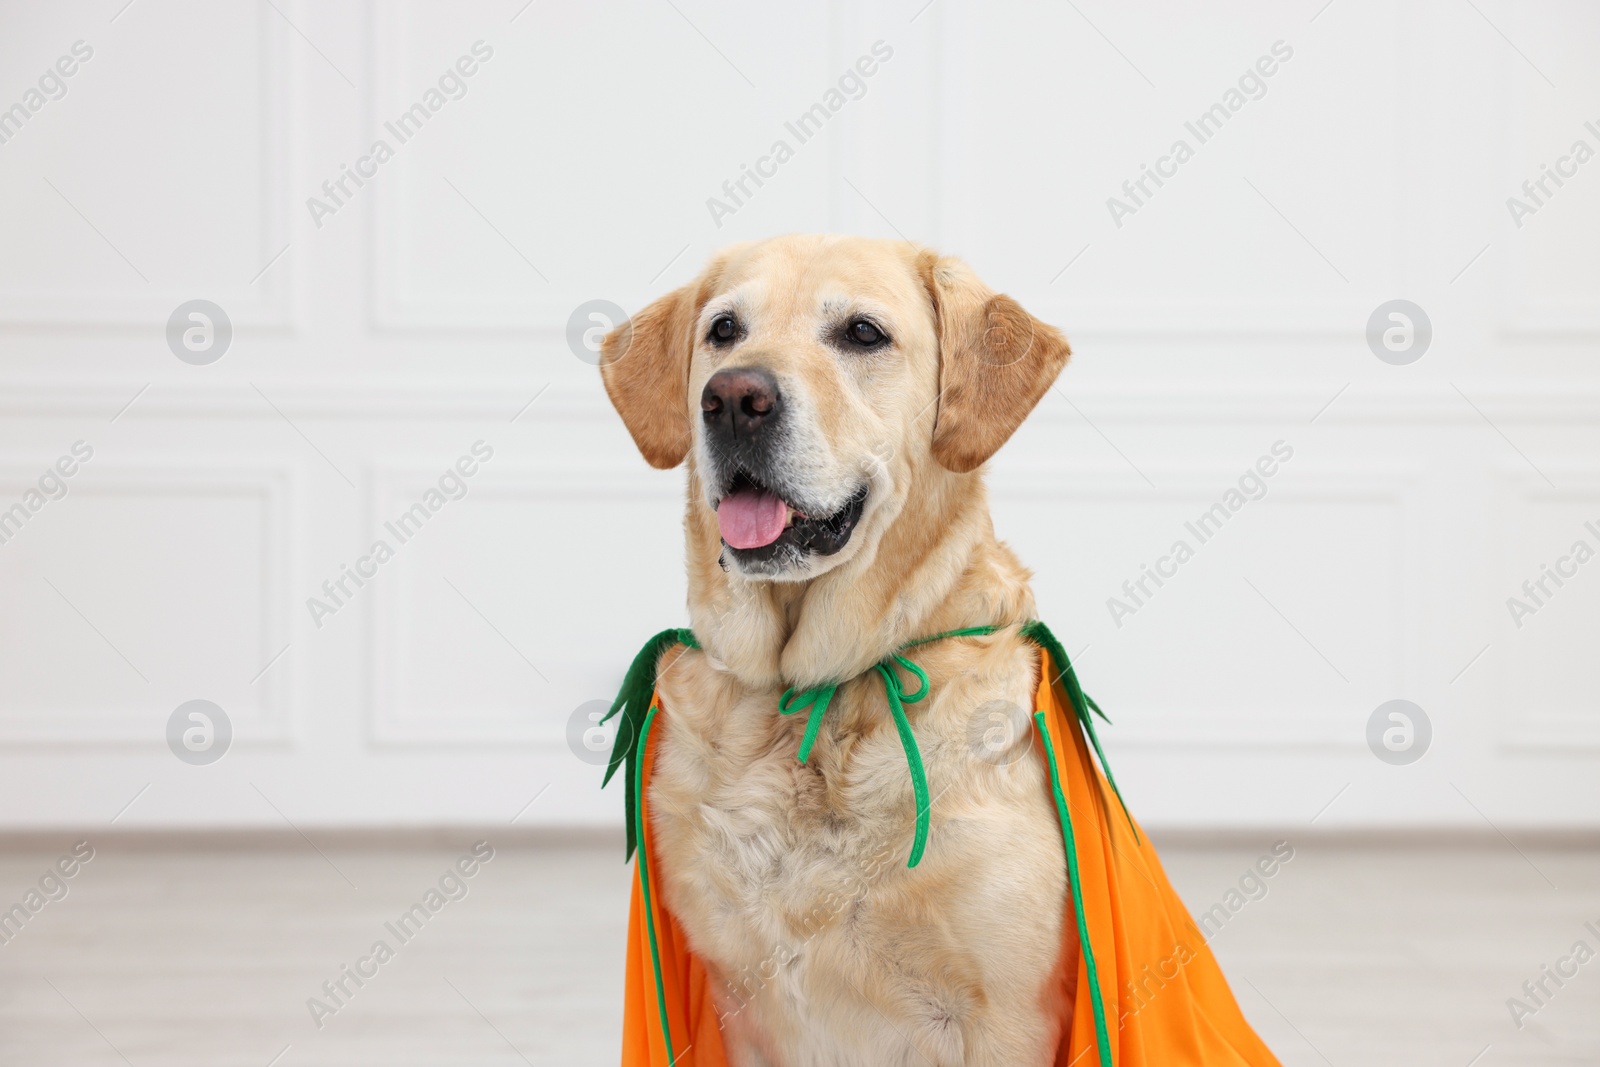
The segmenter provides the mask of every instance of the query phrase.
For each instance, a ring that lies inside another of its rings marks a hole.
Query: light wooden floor
[[[615,1063],[627,873],[615,842],[506,845],[406,944],[318,1030],[305,1001],[386,933],[384,925],[420,897],[470,844],[365,845],[311,835],[316,840],[200,850],[101,840],[95,858],[0,951],[0,1066],[329,1067]],[[1591,846],[1515,848],[1497,839],[1441,847],[1310,839],[1296,842],[1296,856],[1211,940],[1247,1013],[1285,1064],[1341,1067],[1600,1064],[1600,958],[1578,970],[1519,1032],[1505,1004],[1581,939],[1600,950],[1585,921],[1600,929],[1600,852]],[[1271,840],[1167,844],[1162,853],[1176,886],[1196,912],[1222,901]],[[0,855],[0,909],[18,901],[72,841],[14,843]]]

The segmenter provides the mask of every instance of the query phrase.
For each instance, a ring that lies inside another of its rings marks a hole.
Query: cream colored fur
[[[674,650],[660,664],[661,716],[650,796],[658,877],[694,948],[714,970],[729,1052],[736,1063],[774,1067],[1046,1064],[1055,1046],[1076,960],[1062,958],[1062,923],[1071,921],[1061,837],[1043,766],[1026,732],[993,749],[995,708],[1032,709],[1038,653],[1014,628],[1035,614],[1026,570],[994,535],[978,464],[1006,438],[1065,363],[1067,347],[1056,332],[982,286],[962,265],[906,244],[850,238],[790,237],[734,248],[715,259],[700,279],[655,304],[607,341],[606,384],[642,450],[658,467],[688,460],[687,540],[690,620],[704,651]],[[756,365],[778,378],[794,437],[790,468],[819,499],[843,501],[861,480],[870,487],[862,519],[845,550],[776,576],[725,570],[700,431],[698,397],[715,369]],[[956,627],[993,623],[1011,627],[992,636],[941,640],[910,653],[930,674],[931,698],[908,707],[933,798],[931,838],[919,867],[906,869],[916,807],[905,757],[873,666],[904,641]],[[844,678],[807,765],[795,759],[806,715],[778,715],[782,689]],[[851,311],[868,311],[895,339],[891,352],[858,357],[825,343],[828,325]],[[711,317],[736,308],[749,334],[731,353],[702,344]]]

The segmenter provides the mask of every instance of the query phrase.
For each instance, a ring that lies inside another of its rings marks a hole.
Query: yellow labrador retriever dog
[[[1062,920],[1070,920],[1063,841],[1041,759],[1002,759],[971,740],[979,708],[1033,708],[1038,652],[1016,630],[1036,614],[1027,571],[993,532],[981,470],[1051,385],[1070,355],[1063,336],[978,280],[964,264],[907,243],[834,236],[789,236],[726,249],[692,283],[653,302],[606,338],[601,356],[606,389],[645,459],[659,469],[687,462],[687,564],[691,626],[702,648],[669,651],[658,668],[663,715],[649,797],[662,897],[715,975],[726,1042],[733,1063],[787,1067],[1046,1063],[1055,1049],[1077,962],[1063,957]],[[873,666],[908,640],[986,623],[1005,627],[992,635],[943,639],[916,649],[931,696],[907,709],[933,794],[927,856],[913,869],[904,864],[917,808],[906,757]],[[780,693],[842,680],[806,764],[795,759],[807,716],[777,714]]]

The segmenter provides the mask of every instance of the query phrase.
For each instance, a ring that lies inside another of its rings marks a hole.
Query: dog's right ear
[[[692,439],[687,386],[694,327],[699,311],[709,294],[708,274],[656,300],[604,337],[601,350],[601,372],[606,391],[646,461],[657,469],[676,467],[686,455]]]

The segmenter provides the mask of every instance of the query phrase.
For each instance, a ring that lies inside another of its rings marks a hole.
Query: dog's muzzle
[[[867,493],[863,484],[839,506],[812,501],[788,485],[781,460],[789,435],[781,389],[771,373],[755,366],[721,369],[708,380],[701,397],[704,436],[713,466],[711,482],[719,488],[714,500],[722,539],[740,560],[751,563],[769,562],[785,555],[830,555],[844,548],[863,511]]]

